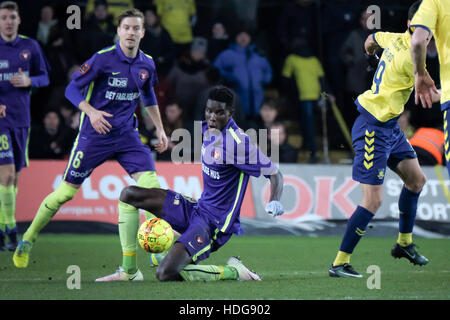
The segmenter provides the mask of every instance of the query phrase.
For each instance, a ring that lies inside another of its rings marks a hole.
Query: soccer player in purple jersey
[[[149,148],[142,144],[137,129],[137,121],[134,112],[141,98],[155,125],[158,142],[155,148],[158,152],[166,151],[168,142],[163,127],[153,87],[157,82],[154,60],[139,49],[139,43],[144,35],[143,14],[136,9],[126,11],[118,17],[117,31],[120,41],[114,45],[97,52],[72,75],[72,80],[66,90],[66,97],[81,110],[80,127],[79,133],[74,143],[62,182],[56,190],[48,195],[43,201],[33,221],[20,242],[13,257],[13,261],[16,267],[27,267],[31,248],[39,232],[50,220],[62,205],[73,198],[83,182],[92,172],[97,167],[109,159],[116,159],[132,178],[142,187],[159,187],[154,164]]]
[[[149,189],[133,186],[126,187],[121,194],[119,202],[119,233],[124,257],[128,257],[116,273],[96,280],[97,281],[116,281],[143,280],[143,276],[137,267],[136,255],[139,220],[138,209],[150,210],[154,214],[170,223],[181,235],[156,268],[156,278],[161,281],[192,281],[201,280],[205,281],[228,280],[261,280],[258,275],[244,266],[239,258],[231,257],[224,266],[206,265],[196,265],[199,261],[203,260],[226,243],[232,235],[242,233],[239,216],[241,206],[250,176],[256,177],[263,175],[270,180],[270,201],[264,210],[275,217],[284,213],[283,207],[279,201],[283,191],[283,177],[277,167],[255,146],[236,124],[232,117],[233,92],[226,87],[218,86],[210,91],[205,110],[206,121],[202,122],[203,140],[202,151],[203,191],[198,202],[173,191],[156,188]]]
[[[18,5],[10,0],[0,3],[0,251],[8,249],[13,252],[17,245],[17,230],[15,218],[15,206],[18,180],[21,169],[28,166],[28,140],[30,124],[30,87],[40,87],[49,85],[48,70],[48,64],[37,41],[18,34],[18,29],[21,22]],[[9,237],[8,245],[4,246],[5,232]]]

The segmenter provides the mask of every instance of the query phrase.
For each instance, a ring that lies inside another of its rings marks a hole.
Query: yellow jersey
[[[196,14],[195,0],[155,0],[154,3],[157,8],[157,13],[161,18],[161,23],[168,32],[175,43],[180,44],[184,44],[192,42],[193,36],[190,20],[190,17]]]
[[[446,109],[450,107],[450,0],[423,0],[418,10],[411,21],[410,28],[413,32],[416,27],[422,27],[428,30],[434,36],[439,56],[440,68],[440,78],[442,90],[441,97],[441,104],[443,109]],[[443,107],[445,103],[447,107]]]
[[[373,38],[378,45],[384,50],[379,62],[378,67],[374,75],[373,82],[371,89],[358,96],[356,104],[362,107],[380,122],[386,122],[399,116],[403,113],[405,104],[406,104],[414,88],[414,76],[412,59],[410,53],[411,34],[408,31],[403,33],[377,32],[373,34]]]
[[[320,78],[324,76],[324,72],[320,61],[314,56],[308,57],[304,57],[294,54],[290,54],[286,59],[282,71],[282,75],[287,78],[291,78],[294,77],[298,90],[299,96],[299,100],[303,101],[310,100],[319,100],[321,91]]]

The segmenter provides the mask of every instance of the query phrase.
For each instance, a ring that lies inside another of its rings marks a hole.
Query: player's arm
[[[375,33],[371,34],[366,38],[364,45],[365,50],[368,55],[374,55],[377,49],[380,48],[379,44],[376,42],[375,37]]]
[[[6,105],[0,105],[0,118],[4,118],[6,115]]]
[[[269,215],[270,213],[274,217],[284,214],[284,209],[280,201],[282,195],[283,189],[284,180],[282,175],[279,169],[277,172],[269,176],[270,184],[270,199],[268,204],[266,205],[265,210]]]
[[[431,38],[436,32],[438,18],[438,14],[441,9],[439,6],[439,1],[431,0],[423,0],[409,25],[409,30],[413,32],[411,40],[411,47],[410,51],[414,70],[415,82],[415,103],[419,105],[419,99],[424,108],[431,108],[433,97],[437,92],[434,82],[428,73],[425,66],[426,55],[426,51],[428,43]]]
[[[433,99],[437,94],[437,89],[431,77],[427,71],[425,65],[427,46],[432,36],[429,30],[421,27],[416,27],[411,40],[411,55],[414,69],[415,81],[415,101],[416,105],[419,104],[419,100],[424,108],[432,108]]]
[[[145,107],[145,109],[148,113],[156,129],[156,135],[159,142],[155,145],[155,149],[160,153],[165,151],[168,147],[168,140],[164,130],[160,113],[158,104],[154,90],[154,86],[157,82],[156,74],[153,72],[153,76],[149,79],[147,83],[144,87],[144,89],[140,89],[141,97],[143,103]]]
[[[155,149],[160,153],[165,151],[168,147],[168,140],[164,130],[158,105],[152,105],[145,108],[149,115],[156,129],[156,134],[158,141],[159,142],[155,145]]]
[[[81,93],[81,87],[80,89],[75,81],[71,81],[67,87],[65,93],[66,98],[75,106],[77,107],[88,116],[92,126],[97,133],[102,134],[107,134],[113,126],[103,117],[112,117],[113,115],[103,111],[95,109],[94,107],[87,102]]]

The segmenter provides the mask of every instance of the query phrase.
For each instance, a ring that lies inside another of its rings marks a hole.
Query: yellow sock
[[[338,251],[338,253],[334,262],[333,261],[333,266],[335,266],[342,265],[346,263],[348,264],[350,263],[350,259],[351,255],[352,254],[348,253],[342,251]]]
[[[413,242],[412,239],[412,233],[399,233],[397,242],[400,246],[405,247],[409,245]]]

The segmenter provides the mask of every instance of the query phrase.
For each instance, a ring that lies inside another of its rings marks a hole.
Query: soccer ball
[[[170,248],[172,244],[174,239],[174,235],[173,230],[169,223],[162,219],[158,218],[154,218],[145,221],[140,227],[138,231],[138,240],[141,247],[148,252],[153,253],[160,253]]]

